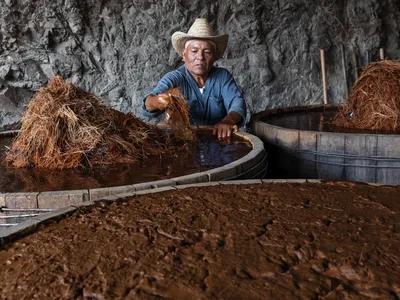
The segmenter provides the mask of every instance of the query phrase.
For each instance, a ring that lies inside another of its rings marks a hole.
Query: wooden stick
[[[370,56],[370,52],[368,49],[366,52],[365,61],[365,65],[368,65],[371,61]]]
[[[345,100],[347,100],[348,96],[348,91],[347,74],[346,63],[345,54],[345,50],[344,45],[341,45],[341,56],[342,62],[343,74],[345,86]]]
[[[326,77],[326,73],[325,58],[325,54],[323,49],[320,49],[321,63],[322,79],[324,102],[324,104],[328,104],[327,97],[327,92]]]
[[[353,72],[354,74],[354,80],[357,80],[358,78],[358,73],[357,58],[355,52],[353,52],[352,55]]]
[[[385,59],[384,53],[384,49],[382,48],[381,47],[379,51],[380,57],[380,59],[383,60]]]

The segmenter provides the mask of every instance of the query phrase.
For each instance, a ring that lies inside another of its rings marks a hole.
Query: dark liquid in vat
[[[40,170],[33,168],[15,168],[7,166],[3,163],[6,146],[11,143],[12,138],[0,138],[0,158],[2,162],[0,166],[0,193],[15,192],[31,192],[85,189],[120,186],[171,178],[199,172],[223,166],[236,160],[248,154],[252,148],[249,142],[239,137],[234,136],[229,140],[219,140],[208,130],[201,130],[197,132],[198,140],[186,150],[170,153],[162,157],[153,157],[131,164],[95,166],[91,169],[80,168],[61,170]]]
[[[332,124],[331,123],[338,111],[299,111],[297,112],[287,112],[283,114],[277,115],[273,115],[267,116],[262,119],[263,122],[280,127],[292,129],[311,131],[330,132],[350,133],[375,134],[399,134],[400,132],[388,131],[377,131],[360,129],[339,127]]]

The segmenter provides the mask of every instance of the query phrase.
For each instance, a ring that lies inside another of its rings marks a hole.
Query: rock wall
[[[164,0],[1,0],[0,15],[0,127],[5,128],[19,120],[31,96],[53,76],[57,74],[103,98],[110,106],[125,112],[131,111],[140,115],[139,107],[142,95],[147,90],[154,87],[163,74],[179,66],[181,62],[170,43],[170,35],[176,31],[187,31],[196,17],[207,17],[218,33],[230,33],[228,48],[223,59],[218,61],[218,65],[228,68],[234,75],[238,84],[243,91],[249,108],[249,115],[268,108],[322,103],[320,63],[320,49],[326,50],[326,56],[329,103],[340,103],[345,101],[346,90],[345,85],[351,86],[354,80],[354,67],[361,67],[370,61],[378,59],[379,48],[383,47],[388,58],[395,59],[400,57],[399,41],[400,23],[400,2],[393,0],[348,0],[334,1],[286,0],[214,1],[182,0],[178,1]],[[347,79],[343,74],[341,46],[345,52]],[[352,61],[355,54],[357,66]]]

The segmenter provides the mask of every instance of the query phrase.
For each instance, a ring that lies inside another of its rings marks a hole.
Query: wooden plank
[[[317,150],[317,146],[316,142],[317,138],[317,133],[312,131],[299,131],[299,141],[298,148],[299,152],[298,157],[299,158],[298,167],[299,177],[305,178],[316,179],[316,160],[317,156],[309,151],[313,151],[313,152]]]
[[[357,134],[345,134],[345,140],[344,153],[347,155],[351,155],[363,157],[366,159],[356,158],[345,158],[344,162],[346,166],[343,179],[356,181],[367,182],[376,182],[376,162],[375,160],[371,159],[376,153],[377,135]],[[362,166],[371,166],[370,168]]]
[[[317,148],[318,154],[317,160],[316,177],[322,179],[340,179],[343,177],[344,169],[344,160],[343,156],[344,152],[344,134],[340,133],[324,132],[319,132],[317,135]]]
[[[387,158],[393,158],[398,161],[377,161],[377,166],[379,167],[377,170],[377,178],[376,182],[381,183],[399,185],[400,183],[400,136],[396,135],[377,135],[377,156],[381,156]]]
[[[259,136],[264,142],[273,144],[274,146],[276,143],[277,131],[277,127],[264,123],[261,129],[260,136]]]
[[[282,147],[297,151],[299,142],[299,131],[294,129],[280,128],[280,127],[276,129],[276,140],[275,144],[280,147]]]

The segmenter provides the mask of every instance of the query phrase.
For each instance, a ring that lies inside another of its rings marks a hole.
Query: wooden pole
[[[385,59],[384,53],[384,49],[382,48],[381,47],[379,51],[380,57],[380,59],[383,60]]]
[[[324,101],[324,104],[328,104],[327,97],[327,91],[326,78],[326,74],[325,57],[325,53],[323,49],[320,49],[321,63],[322,81]]]
[[[355,52],[353,52],[352,55],[352,62],[353,66],[354,80],[356,81],[358,78],[358,71],[357,58]]]
[[[365,63],[363,64],[367,65],[371,62],[370,55],[370,51],[368,50],[367,49],[365,59]]]
[[[347,74],[346,62],[345,55],[345,50],[344,45],[341,45],[341,56],[342,62],[343,74],[345,86],[345,100],[347,100],[348,96],[348,91]]]

